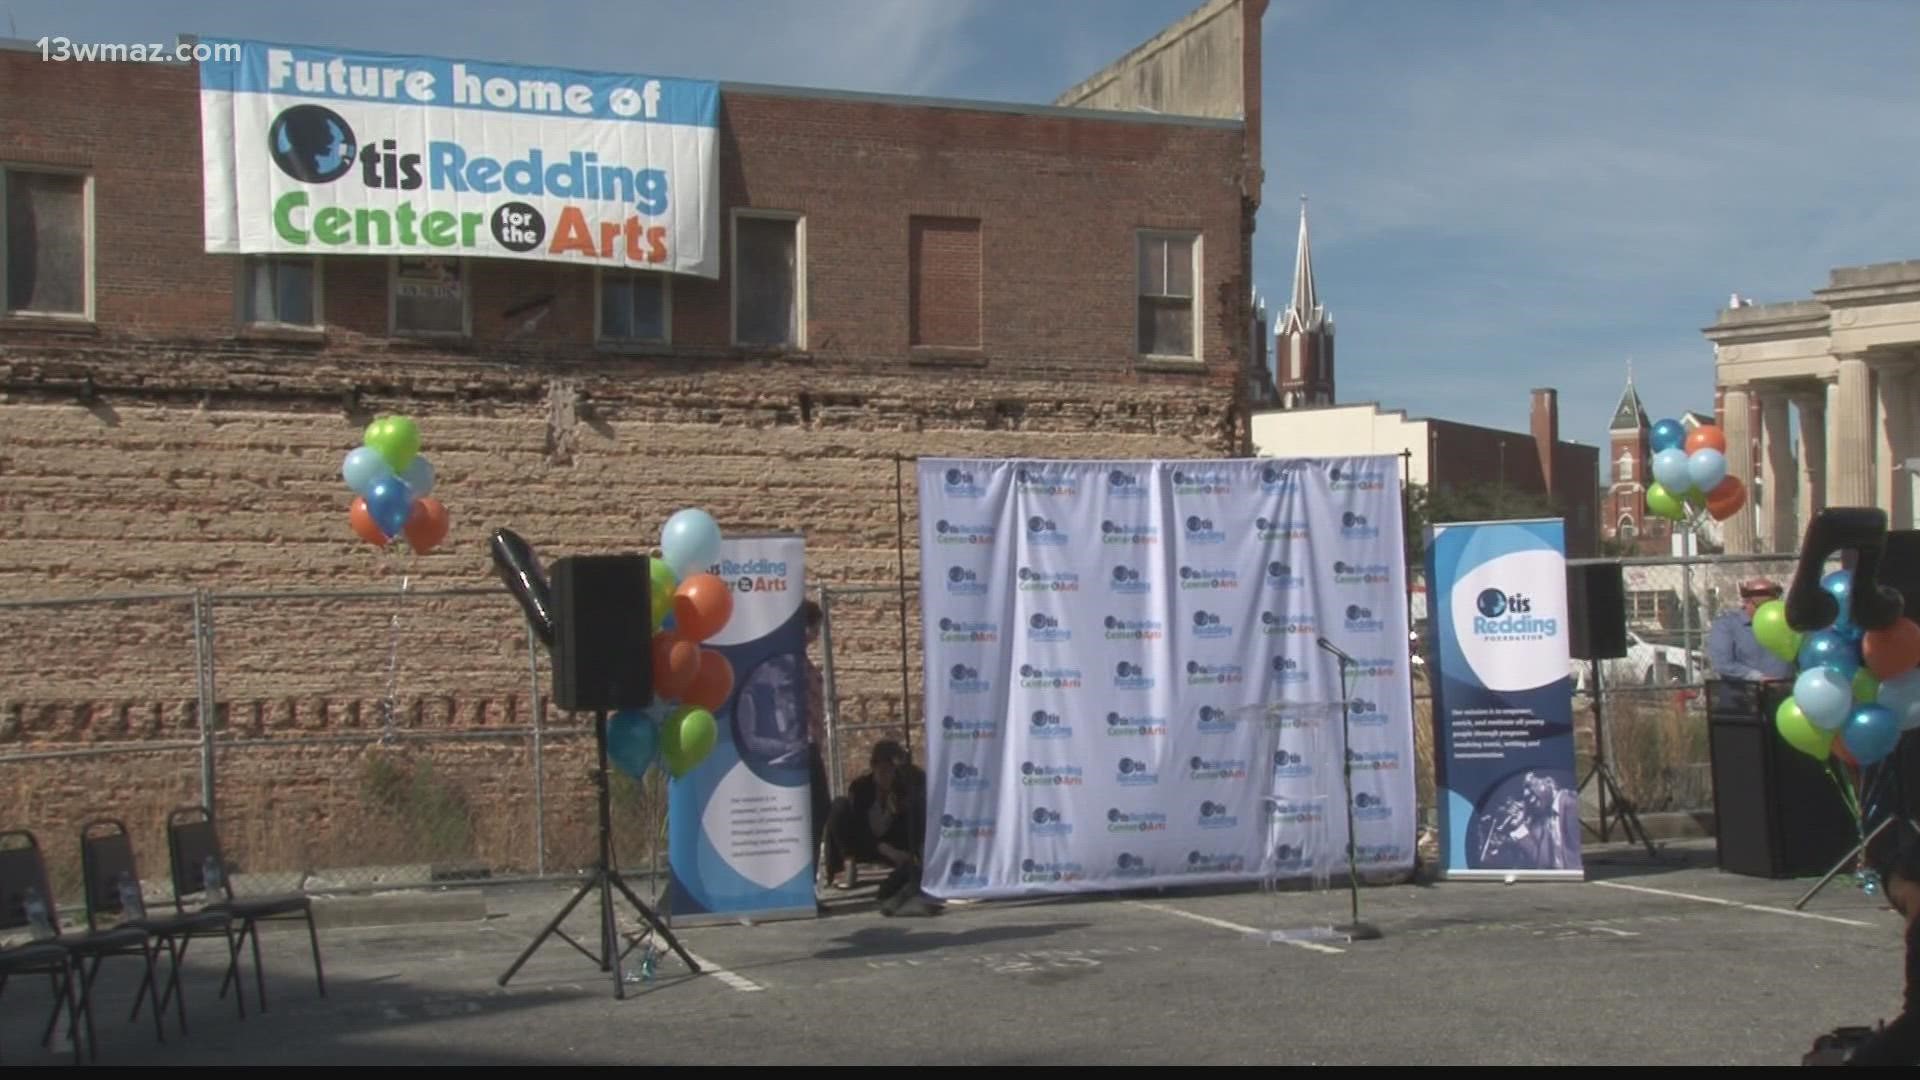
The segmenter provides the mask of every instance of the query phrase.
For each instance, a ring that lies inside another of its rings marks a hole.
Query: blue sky
[[[1600,446],[1630,358],[1655,418],[1712,405],[1711,348],[1699,332],[1734,291],[1761,301],[1805,297],[1834,266],[1920,257],[1920,9],[1908,0],[1274,0],[1265,21],[1265,204],[1256,238],[1256,276],[1263,292],[1281,304],[1290,286],[1298,193],[1309,194],[1318,285],[1339,326],[1340,398],[1524,431],[1529,387],[1559,387],[1564,436]],[[480,0],[454,5],[363,0],[271,5],[252,0],[0,0],[18,38],[62,34],[78,42],[169,41],[179,31],[691,77],[1044,103],[1198,5],[1198,0],[590,0],[541,4]]]

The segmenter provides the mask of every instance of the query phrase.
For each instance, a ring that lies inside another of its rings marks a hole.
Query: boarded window
[[[910,320],[912,345],[975,348],[981,344],[981,301],[982,281],[980,223],[977,219],[913,218],[910,224]]]
[[[6,170],[0,177],[5,196],[5,291],[7,312],[86,316],[88,267],[85,175]]]

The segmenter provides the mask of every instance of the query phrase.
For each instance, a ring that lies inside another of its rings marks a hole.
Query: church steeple
[[[1648,416],[1637,394],[1633,379],[1631,362],[1629,362],[1626,388],[1616,410],[1609,430],[1616,432],[1631,432],[1651,427]]]
[[[1335,402],[1334,360],[1334,322],[1319,300],[1312,262],[1306,208],[1306,196],[1302,195],[1294,279],[1290,302],[1278,321],[1275,345],[1276,383],[1280,389],[1283,409],[1331,405]]]

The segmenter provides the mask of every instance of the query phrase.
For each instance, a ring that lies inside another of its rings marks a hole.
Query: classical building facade
[[[1703,331],[1713,344],[1732,473],[1759,478],[1763,495],[1726,522],[1726,549],[1733,553],[1795,550],[1813,513],[1826,506],[1875,506],[1887,510],[1893,529],[1915,528],[1916,470],[1920,470],[1920,259],[1832,269],[1828,284],[1809,299],[1757,305],[1736,301]],[[1750,417],[1756,408],[1760,418],[1759,449],[1754,451]]]

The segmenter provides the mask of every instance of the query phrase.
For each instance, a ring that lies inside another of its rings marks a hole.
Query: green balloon
[[[1857,673],[1853,682],[1854,697],[1857,704],[1871,704],[1876,703],[1880,687],[1880,681],[1870,670],[1863,666]]]
[[[714,716],[705,709],[690,705],[677,708],[661,726],[661,753],[670,774],[676,778],[682,777],[703,761],[712,750],[717,739],[717,728]]]
[[[679,583],[670,565],[663,559],[650,559],[650,588],[651,628],[657,633],[672,610],[674,593]]]
[[[1659,517],[1675,521],[1683,520],[1686,514],[1683,502],[1666,488],[1656,482],[1648,487],[1647,494],[1647,506],[1649,511]]]
[[[1771,600],[1756,608],[1753,619],[1753,631],[1759,644],[1780,659],[1791,662],[1796,661],[1802,644],[1803,635],[1793,629],[1787,621],[1785,603],[1780,600]]]
[[[1815,727],[1792,698],[1782,701],[1776,712],[1776,727],[1780,735],[1790,746],[1818,761],[1824,761],[1828,758],[1836,733],[1825,731]]]
[[[403,416],[382,416],[369,423],[364,436],[365,445],[376,451],[395,473],[402,473],[419,452],[421,441],[419,430],[412,420]]]

